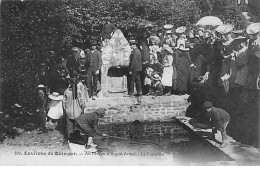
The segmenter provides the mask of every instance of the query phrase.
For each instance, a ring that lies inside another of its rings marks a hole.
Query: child
[[[154,70],[150,67],[147,67],[145,71],[146,76],[144,80],[144,87],[145,91],[148,91],[149,93],[150,89],[150,88],[152,84],[152,74]],[[150,93],[146,94],[149,95],[149,94]]]
[[[48,106],[49,109],[48,114],[49,119],[50,117],[49,123],[52,125],[54,123],[63,116],[63,110],[62,103],[63,97],[61,94],[60,96],[58,92],[53,92],[52,94],[48,96],[51,100]]]
[[[152,78],[153,82],[152,80],[152,85],[150,89],[149,94],[155,96],[162,96],[163,94],[163,88],[160,78],[160,77],[157,73],[153,75]]]
[[[215,134],[214,130],[219,130],[221,131],[222,139],[222,143],[221,148],[225,147],[227,144],[228,143],[227,138],[226,129],[228,124],[230,120],[230,116],[229,115],[225,110],[218,108],[214,107],[212,103],[208,101],[206,101],[203,105],[204,108],[206,108],[207,112],[210,113],[212,128],[212,134]]]
[[[105,115],[106,109],[102,108],[100,108],[95,111],[96,112],[82,114],[78,117],[75,119],[76,123],[75,128],[81,132],[82,132],[88,136],[88,138],[85,147],[87,152],[95,152],[96,150],[94,147],[95,145],[92,140],[93,140],[94,134],[97,134],[101,136],[105,137],[108,135],[100,132],[99,131],[97,127],[99,120],[99,118],[103,118]]]
[[[150,50],[150,64],[153,64],[158,63],[158,56],[157,52],[161,52],[161,50],[158,44],[160,43],[159,37],[158,39],[153,39],[150,37],[151,46],[149,46]]]

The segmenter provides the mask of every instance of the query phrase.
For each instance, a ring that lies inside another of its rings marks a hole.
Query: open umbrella
[[[223,23],[218,17],[212,16],[206,16],[202,18],[196,23],[196,25],[205,26],[213,26],[222,25]]]
[[[138,24],[138,28],[142,28],[142,27],[146,28],[149,27],[153,27],[154,25],[152,22],[145,20],[143,21],[142,21]]]

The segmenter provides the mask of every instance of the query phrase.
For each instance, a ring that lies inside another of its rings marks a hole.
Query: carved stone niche
[[[127,87],[127,83],[128,67],[130,58],[131,50],[130,46],[128,42],[121,31],[121,30],[117,29],[112,36],[110,40],[106,43],[104,45],[101,50],[102,52],[102,58],[103,64],[101,70],[101,90],[98,95],[98,97],[106,97],[121,96],[126,95],[128,90]]]

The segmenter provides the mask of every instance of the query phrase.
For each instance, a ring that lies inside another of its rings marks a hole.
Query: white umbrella
[[[206,25],[210,26],[213,26],[222,25],[223,23],[218,17],[212,16],[206,16],[202,18],[195,24],[197,25],[204,26],[208,26]]]

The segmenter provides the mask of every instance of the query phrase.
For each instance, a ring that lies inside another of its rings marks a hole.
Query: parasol
[[[202,18],[196,23],[196,25],[205,26],[213,26],[222,25],[223,23],[218,17],[212,16],[206,16]]]

